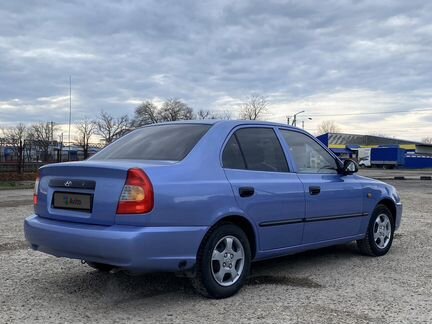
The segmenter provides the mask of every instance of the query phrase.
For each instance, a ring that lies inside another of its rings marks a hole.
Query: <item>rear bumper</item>
[[[396,222],[395,227],[396,231],[400,226],[402,217],[403,206],[401,202],[397,203],[396,204]]]
[[[59,257],[64,257],[108,264],[134,271],[176,271],[187,270],[195,265],[197,251],[202,240],[208,227],[138,227],[122,225],[102,226],[50,220],[34,215],[26,219],[24,225],[25,236],[33,249]]]

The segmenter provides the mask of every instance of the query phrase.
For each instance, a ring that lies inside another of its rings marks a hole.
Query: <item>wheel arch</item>
[[[257,234],[255,229],[251,221],[245,217],[240,215],[232,214],[234,215],[227,215],[217,220],[207,231],[202,240],[200,246],[200,250],[207,238],[213,230],[219,226],[224,223],[230,223],[239,226],[245,233],[249,241],[250,246],[251,250],[251,259],[253,260],[257,252],[258,247]]]
[[[388,198],[383,198],[385,199],[381,199],[377,204],[376,207],[380,205],[383,205],[387,207],[390,211],[392,215],[394,223],[395,221],[396,223],[396,214],[397,216],[396,205],[395,203],[392,199]]]

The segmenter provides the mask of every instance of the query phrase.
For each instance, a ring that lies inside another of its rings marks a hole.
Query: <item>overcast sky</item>
[[[432,136],[432,2],[423,0],[379,1],[238,1],[163,1],[108,1],[104,0],[80,1],[7,1],[0,2],[0,124],[26,123],[49,120],[62,124],[68,121],[69,75],[72,75],[73,119],[92,118],[101,108],[115,115],[132,113],[139,102],[148,99],[158,102],[166,98],[180,98],[195,109],[230,110],[237,112],[239,103],[251,94],[265,95],[270,103],[270,109],[264,119],[285,122],[286,116],[306,109],[305,128],[314,133],[322,120],[335,120],[345,132],[374,133],[419,140],[425,136]],[[359,115],[386,111],[396,113]]]

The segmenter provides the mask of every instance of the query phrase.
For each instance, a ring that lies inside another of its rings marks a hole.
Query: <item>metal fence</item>
[[[7,173],[20,172],[25,173],[29,172],[33,173],[37,171],[40,167],[46,164],[48,164],[48,162],[43,163],[41,162],[25,162],[21,164],[21,168],[19,170],[19,166],[17,161],[13,161],[9,162],[1,162],[0,165],[0,173]]]
[[[76,161],[83,160],[96,153],[106,145],[98,143],[89,144],[86,158],[82,147],[56,141],[44,141],[46,142],[32,140],[16,141],[10,141],[0,138],[0,172],[14,172],[18,173],[35,172],[41,166],[45,164],[69,161]]]

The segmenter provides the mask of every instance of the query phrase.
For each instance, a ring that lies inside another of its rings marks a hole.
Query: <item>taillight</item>
[[[136,168],[128,169],[127,179],[122,191],[117,208],[117,214],[142,214],[150,212],[153,208],[154,204],[154,195],[152,183],[143,170]]]
[[[38,205],[38,195],[40,179],[38,176],[35,181],[33,197],[33,203],[35,206]]]

